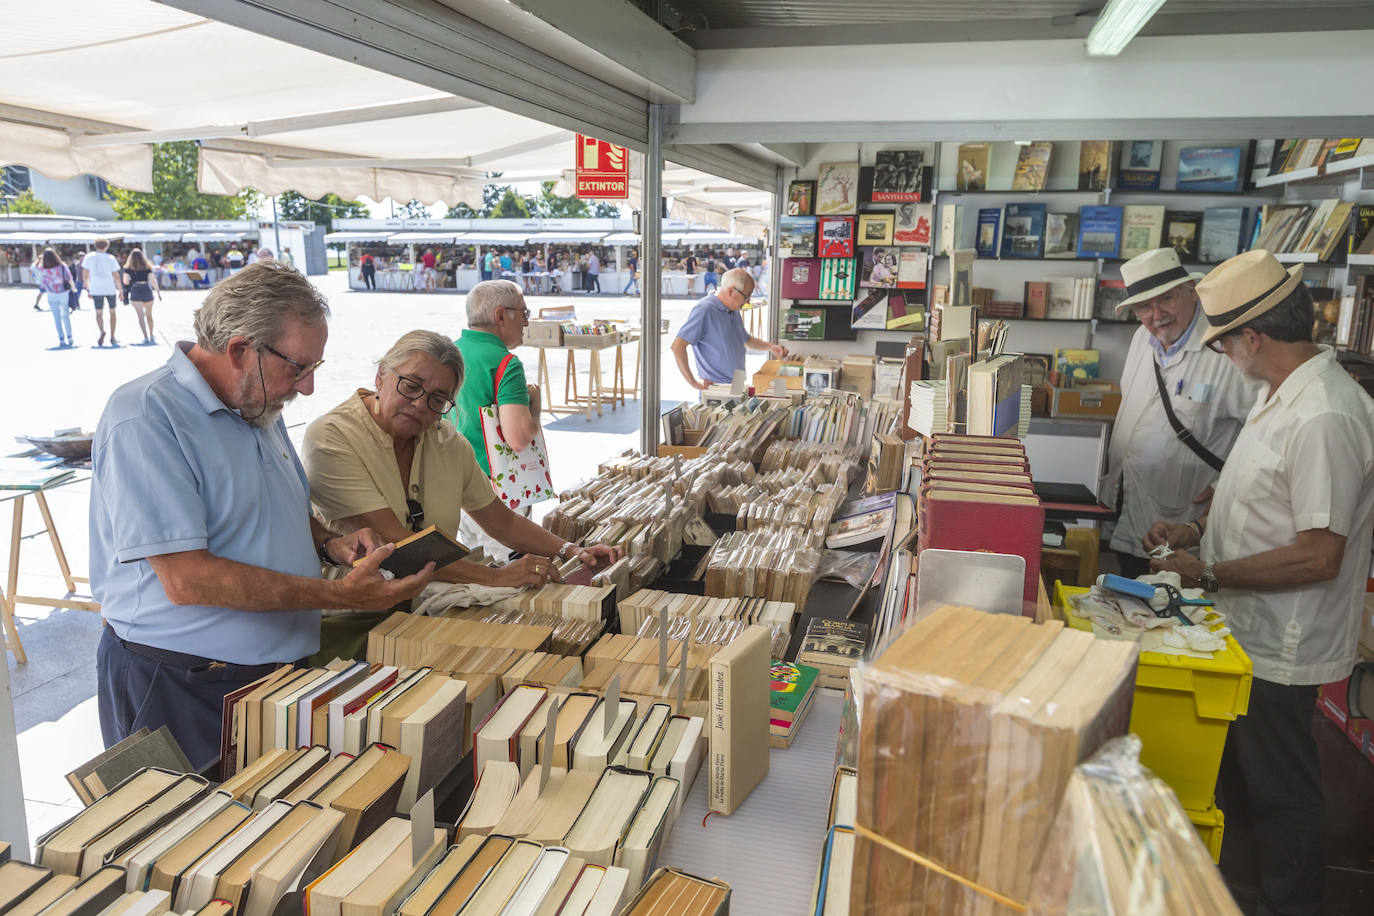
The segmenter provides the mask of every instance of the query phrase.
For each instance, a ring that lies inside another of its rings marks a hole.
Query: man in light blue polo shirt
[[[731,384],[735,371],[745,369],[745,349],[766,350],[775,358],[782,359],[788,352],[781,344],[771,344],[749,334],[744,325],[740,311],[753,293],[755,282],[748,270],[732,269],[722,275],[718,291],[699,300],[678,332],[671,346],[679,371],[693,388],[703,390],[713,383]],[[689,345],[693,349],[697,366],[697,375],[693,375],[687,355]]]
[[[219,757],[223,696],[285,663],[292,663],[319,649],[320,609],[386,609],[419,593],[433,569],[402,580],[387,580],[377,567],[393,550],[368,529],[344,536],[331,533],[310,515],[308,482],[279,413],[296,394],[310,394],[327,338],[327,304],[303,276],[279,262],[266,260],[248,266],[213,288],[195,316],[196,343],[179,342],[165,366],[121,386],[108,401],[95,433],[90,523],[91,585],[107,623],[97,653],[99,715],[106,748],[140,728],[167,725],[193,764],[201,770]],[[362,561],[341,579],[321,579],[321,563],[347,564]]]

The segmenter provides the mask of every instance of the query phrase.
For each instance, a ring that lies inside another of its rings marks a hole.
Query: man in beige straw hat
[[[1120,266],[1129,297],[1117,306],[1118,316],[1132,311],[1142,324],[1132,338],[1122,375],[1122,400],[1112,432],[1107,471],[1098,490],[1103,504],[1121,509],[1110,544],[1120,563],[1122,574],[1132,578],[1149,572],[1149,560],[1141,544],[1151,524],[1159,519],[1183,525],[1204,513],[1219,471],[1257,394],[1225,357],[1205,349],[1201,340],[1208,326],[1197,305],[1195,287],[1202,274],[1186,272],[1172,247],[1145,252]]]
[[[1324,872],[1322,784],[1311,724],[1318,686],[1347,676],[1353,669],[1374,524],[1374,403],[1337,362],[1332,349],[1312,343],[1313,303],[1298,266],[1287,271],[1268,251],[1256,250],[1231,258],[1212,271],[1197,287],[1208,326],[1204,339],[1263,387],[1217,484],[1210,512],[1191,525],[1155,524],[1145,538],[1146,548],[1166,542],[1179,552],[1152,566],[1178,572],[1186,583],[1214,593],[1238,641],[1252,659],[1254,677],[1247,714],[1231,724],[1220,772],[1219,801],[1229,820],[1249,813],[1261,872],[1258,913],[1313,914],[1319,912]],[[1200,544],[1200,558],[1183,551]]]

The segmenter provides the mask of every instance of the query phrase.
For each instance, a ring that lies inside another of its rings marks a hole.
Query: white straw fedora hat
[[[1202,340],[1206,343],[1266,313],[1291,293],[1301,281],[1302,264],[1286,269],[1268,250],[1256,249],[1230,258],[1212,270],[1196,288],[1209,327]]]
[[[1117,315],[1122,314],[1132,306],[1153,298],[1184,282],[1201,279],[1204,275],[1200,273],[1190,273],[1183,268],[1177,253],[1173,248],[1160,248],[1143,253],[1121,264],[1121,272],[1128,297],[1116,306]]]

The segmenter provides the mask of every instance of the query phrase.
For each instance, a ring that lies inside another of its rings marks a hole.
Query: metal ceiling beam
[[[647,142],[647,102],[635,95],[589,75],[432,0],[241,0],[159,0],[167,5],[514,113],[642,150]]]
[[[233,125],[211,125],[150,131],[132,131],[109,133],[73,138],[73,147],[84,148],[194,140],[259,137],[268,135],[360,123],[368,123],[391,119],[467,110],[483,107],[479,102],[453,97],[446,97],[385,105],[370,106],[247,122]]]
[[[610,60],[638,74],[667,95],[661,102],[695,102],[696,51],[625,0],[581,0],[573,4],[565,0],[511,0],[512,3]]]
[[[420,170],[427,169],[436,170],[440,169],[463,173],[469,177],[482,178],[486,174],[482,171],[470,169],[464,165],[466,159],[413,159],[391,158],[335,157],[298,158],[284,158],[274,155],[267,155],[268,165],[273,168],[385,168]]]
[[[1374,116],[1357,116],[1141,119],[1028,120],[1022,121],[758,122],[708,122],[665,125],[665,140],[672,144],[672,155],[684,148],[746,140],[759,143],[830,142],[842,137],[845,142],[1046,140],[1059,141],[1089,138],[1106,140],[1203,138],[1222,140],[1246,140],[1257,137],[1374,136]]]
[[[669,161],[701,171],[721,179],[737,182],[748,187],[772,192],[775,182],[778,165],[749,155],[725,143],[711,143],[696,145],[674,144],[664,144],[664,157]],[[752,125],[742,125],[736,125],[736,133],[752,129]]]
[[[465,159],[466,165],[471,166],[493,162],[498,162],[504,158],[544,149],[563,143],[571,143],[574,135],[570,132],[561,130],[553,133],[470,156]],[[569,162],[573,158],[570,153]]]
[[[698,50],[723,50],[747,48],[969,42],[1086,38],[1094,20],[1085,15],[1072,22],[1060,22],[1046,18],[996,18],[955,21],[869,22],[861,24],[714,29],[680,32],[681,39]],[[1167,6],[1140,32],[1139,37],[1178,35],[1206,35],[1374,29],[1374,7],[1328,6],[1317,0],[1310,5],[1293,2],[1289,6],[1259,11],[1171,14]]]

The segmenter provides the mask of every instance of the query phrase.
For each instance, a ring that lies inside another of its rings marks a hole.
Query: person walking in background
[[[122,292],[121,272],[118,260],[108,252],[108,241],[101,239],[94,243],[95,251],[86,255],[79,266],[87,293],[92,301],[99,333],[98,346],[103,346],[106,335],[104,324],[104,310],[108,305],[111,345],[115,344],[115,332],[117,296]]]
[[[600,294],[602,290],[599,283],[600,261],[596,253],[593,251],[589,253],[587,265],[587,290],[589,294],[593,292]]]
[[[289,246],[284,246],[283,251],[279,259],[281,262],[294,269],[294,258]]]
[[[631,286],[635,287],[634,295],[639,295],[639,289],[637,284],[639,264],[637,251],[632,251],[628,259],[628,264],[629,278],[622,292],[622,295],[629,295]]]
[[[69,269],[73,276],[74,288],[69,294],[68,304],[70,312],[80,308],[80,298],[84,287],[83,276],[80,266],[86,254],[84,251],[77,251],[72,259],[71,264],[75,269]]]
[[[481,280],[484,281],[492,279],[492,274],[494,258],[493,252],[489,250],[483,255],[481,264],[480,275]]]
[[[128,290],[130,303],[133,307],[142,331],[144,344],[153,344],[154,324],[152,314],[152,304],[155,292],[158,300],[162,297],[152,268],[140,248],[134,247],[129,253],[124,265],[123,278]]]
[[[363,253],[360,259],[360,272],[361,278],[366,288],[374,291],[376,290],[375,277],[376,268],[374,257],[368,253]]]
[[[713,289],[720,289],[719,285],[717,269],[717,265],[718,257],[713,253],[708,253],[705,258],[706,262],[706,267],[703,279],[703,294],[709,293]]]
[[[236,243],[233,243],[226,255],[226,259],[230,275],[234,274],[244,266],[244,255],[238,248]]]
[[[434,291],[436,287],[437,270],[436,272],[437,259],[432,249],[426,248],[420,259],[423,272],[424,288],[427,291]]]
[[[34,270],[35,279],[40,289],[34,303],[35,309],[39,309],[39,303],[45,295],[59,338],[59,347],[69,347],[73,345],[68,298],[69,292],[74,289],[74,281],[70,271],[52,247],[44,248],[39,267]]]

